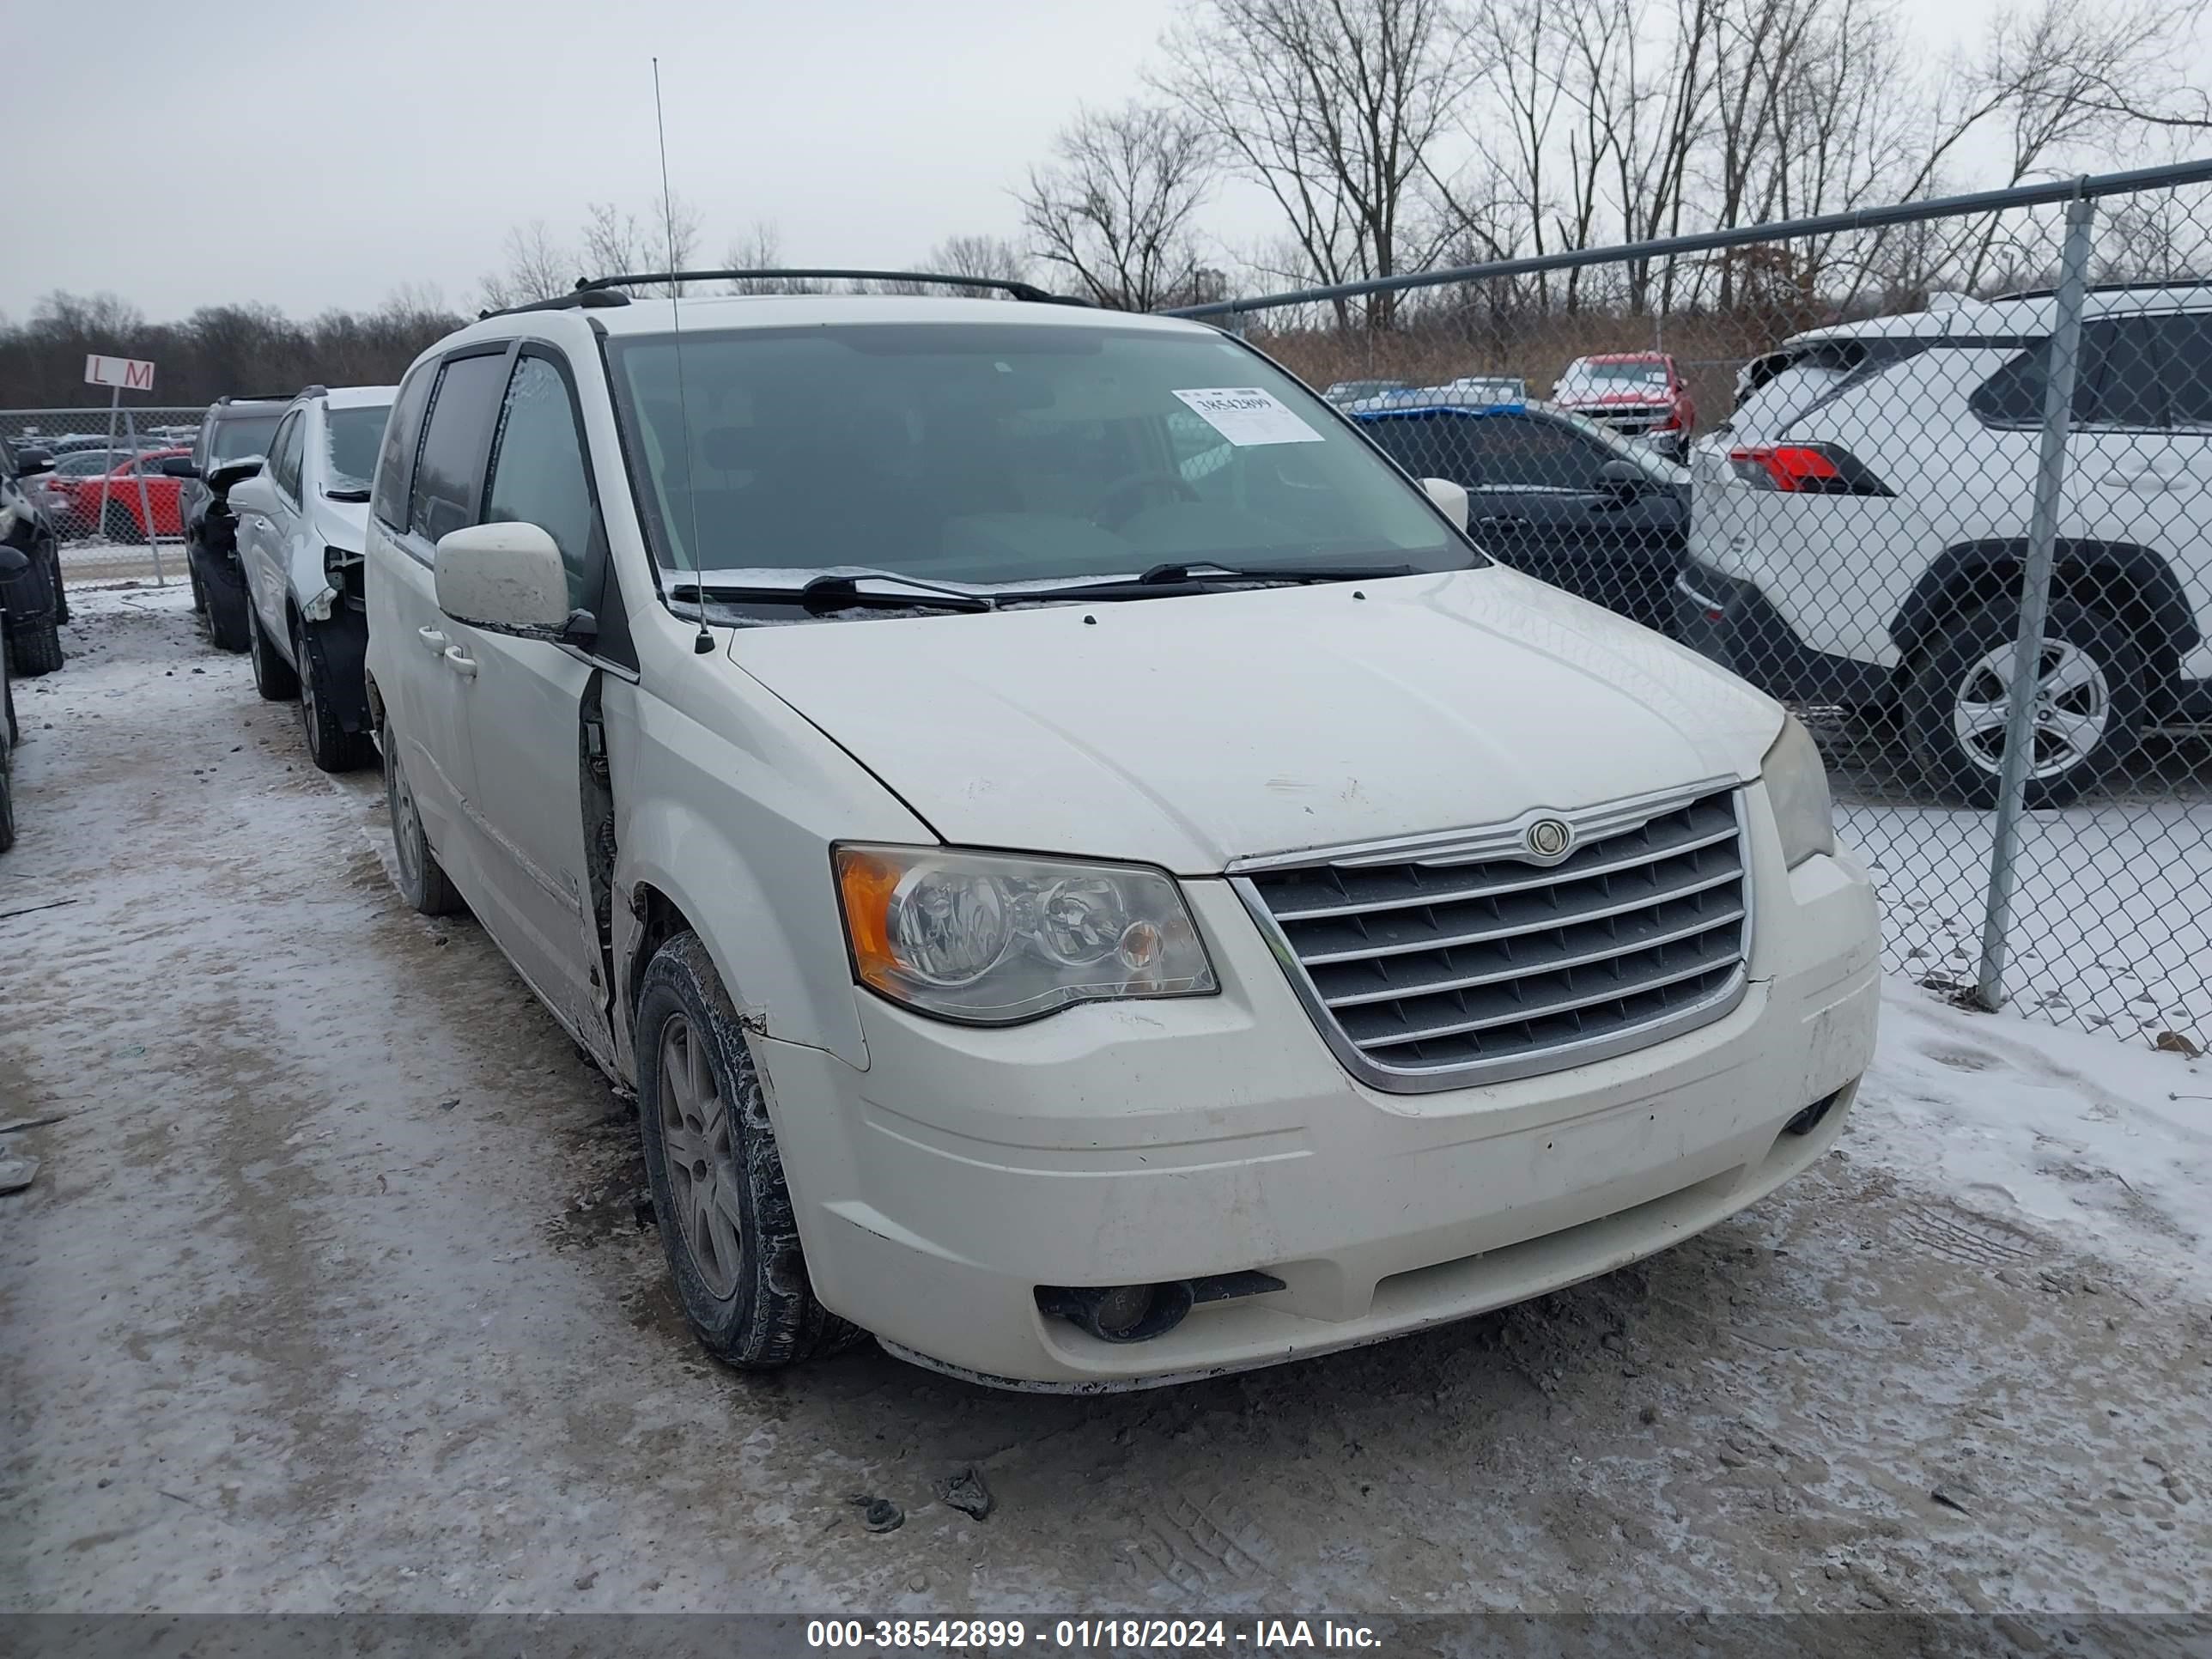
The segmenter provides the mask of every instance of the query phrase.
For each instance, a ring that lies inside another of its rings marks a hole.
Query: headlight
[[[1830,793],[1825,765],[1814,739],[1795,716],[1786,716],[1784,726],[1762,762],[1762,778],[1780,836],[1785,865],[1791,868],[1816,854],[1832,853],[1835,846]]]
[[[1053,861],[951,849],[848,846],[836,849],[835,862],[845,926],[857,972],[864,983],[890,999],[942,1018],[981,1024],[1015,1023],[1084,1000],[1211,994],[1218,984],[1176,884],[1161,872],[1140,867]]]

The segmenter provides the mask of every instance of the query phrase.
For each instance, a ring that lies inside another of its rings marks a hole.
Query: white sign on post
[[[149,392],[153,387],[155,367],[153,362],[93,355],[87,355],[85,378],[88,384]]]

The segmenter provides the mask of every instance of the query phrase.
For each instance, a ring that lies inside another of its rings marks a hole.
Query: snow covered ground
[[[0,861],[0,1120],[68,1115],[9,1139],[46,1161],[31,1190],[0,1201],[0,1387],[10,1432],[0,1486],[0,1610],[2179,1610],[2206,1607],[2212,1507],[2212,1063],[2023,1018],[1965,1014],[1899,975],[1886,988],[1882,1049],[1837,1152],[1753,1211],[1645,1263],[1515,1310],[1352,1354],[1144,1395],[1078,1400],[990,1394],[863,1350],[775,1380],[737,1377],[703,1359],[665,1292],[658,1241],[638,1225],[635,1124],[471,922],[417,918],[390,890],[381,796],[372,775],[327,781],[306,761],[294,708],[256,699],[245,664],[197,638],[183,592],[77,590],[64,671],[20,684],[19,847]],[[1000,1504],[980,1522],[941,1504],[934,1483],[973,1462]],[[1823,1650],[1890,1659],[1895,1626],[1823,1626]],[[907,1511],[896,1532],[863,1531],[850,1496],[888,1496]],[[2118,890],[2084,900],[2091,915],[2125,909]]]

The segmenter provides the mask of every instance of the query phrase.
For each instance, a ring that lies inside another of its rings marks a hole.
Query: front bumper
[[[1550,1076],[1421,1095],[1384,1095],[1354,1082],[1331,1053],[1225,881],[1185,884],[1224,988],[1215,998],[1088,1006],[1011,1030],[943,1025],[858,992],[871,1065],[864,1072],[821,1050],[770,1039],[757,1042],[813,1285],[823,1302],[909,1358],[997,1384],[1075,1390],[1142,1386],[1340,1349],[1504,1305],[1607,1271],[1688,1237],[1771,1191],[1832,1145],[1872,1052],[1878,989],[1877,919],[1864,872],[1847,853],[1781,870],[1763,795],[1752,790],[1759,908],[1749,995],[1723,1020],[1644,1049]],[[1280,1291],[1200,1305],[1170,1332],[1139,1344],[1109,1344],[1037,1310],[1037,1285],[1100,1286],[1206,1277],[1258,1269],[1284,1281]],[[1811,1134],[1784,1135],[1788,1119],[1829,1095],[1836,1103]]]

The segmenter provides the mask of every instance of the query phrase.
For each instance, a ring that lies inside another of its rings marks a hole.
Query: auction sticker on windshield
[[[1322,441],[1322,435],[1266,390],[1256,388],[1208,388],[1173,391],[1175,396],[1215,428],[1231,446],[1248,447]]]

